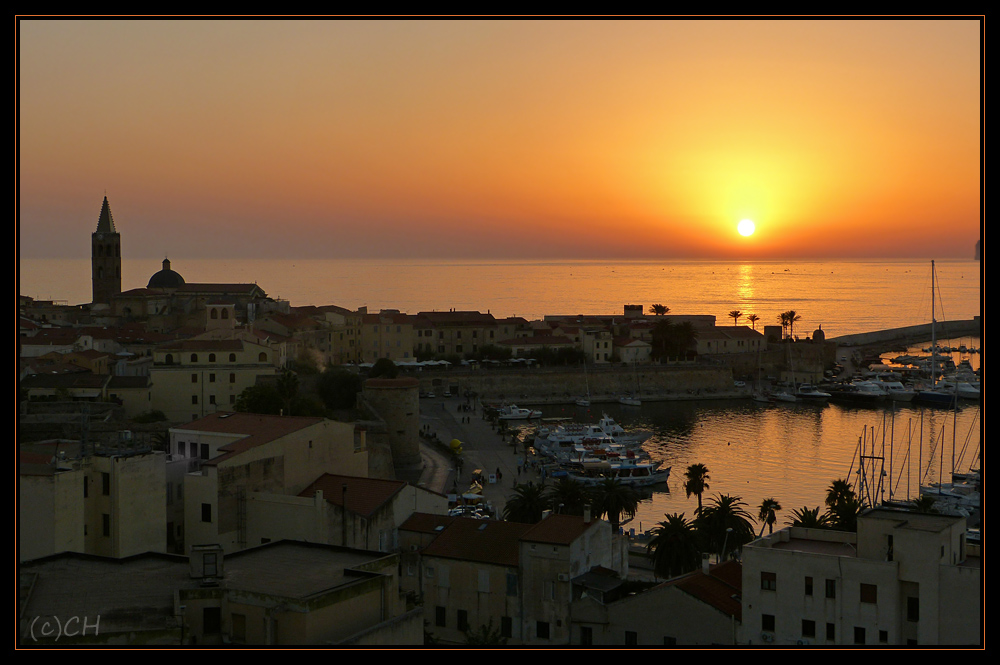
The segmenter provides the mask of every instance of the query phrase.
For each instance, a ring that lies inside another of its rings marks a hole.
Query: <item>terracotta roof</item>
[[[563,515],[553,514],[530,528],[521,539],[530,542],[546,543],[560,545],[568,545],[577,539],[588,529],[601,522],[594,520],[585,523],[581,516]]]
[[[532,528],[532,525],[496,520],[481,520],[460,517],[443,529],[439,534],[423,551],[423,556],[433,556],[507,566],[517,566],[519,561],[519,541],[524,533]]]
[[[497,344],[522,346],[529,345],[533,346],[574,345],[575,343],[572,339],[562,336],[539,335],[528,337],[520,337],[501,341]]]
[[[649,342],[635,338],[627,337],[614,337],[613,342],[614,346],[626,347],[629,346],[646,347],[650,346]]]
[[[398,528],[401,530],[422,533],[432,533],[436,532],[450,524],[457,518],[443,515],[415,512]]]
[[[298,495],[302,497],[313,497],[318,489],[322,491],[324,499],[334,505],[344,507],[344,487],[346,484],[346,510],[365,517],[370,516],[379,508],[388,502],[406,486],[406,482],[400,481],[328,474],[324,474]]]
[[[732,560],[712,567],[708,574],[698,571],[671,581],[665,584],[675,586],[692,596],[728,615],[735,617],[737,621],[742,621],[742,605],[741,601],[742,587],[742,565],[737,561]]]
[[[194,339],[185,339],[159,346],[157,350],[166,351],[174,350],[181,351],[239,351],[243,350],[243,344],[241,340],[223,339],[216,340]]]
[[[102,389],[110,379],[111,375],[100,375],[89,372],[81,372],[77,373],[41,374],[28,375],[21,382],[21,386],[25,388],[56,389],[60,388],[71,389]]]
[[[422,317],[437,325],[469,325],[496,324],[496,319],[490,314],[486,314],[476,311],[461,311],[435,312],[420,312],[416,315]]]
[[[257,284],[244,284],[186,283],[181,285],[177,289],[177,293],[191,292],[200,293],[247,294],[251,294],[255,291],[259,291],[263,292]]]

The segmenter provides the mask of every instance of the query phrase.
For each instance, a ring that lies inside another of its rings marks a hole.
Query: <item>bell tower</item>
[[[92,235],[92,269],[93,303],[110,304],[113,297],[121,293],[121,264],[120,235],[116,230],[107,197],[105,195],[96,230]]]

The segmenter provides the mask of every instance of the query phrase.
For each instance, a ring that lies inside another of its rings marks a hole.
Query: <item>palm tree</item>
[[[277,380],[276,385],[278,393],[285,405],[285,415],[292,415],[291,405],[299,390],[299,380],[295,373],[287,369],[285,369]]]
[[[518,484],[514,489],[513,495],[507,499],[503,512],[504,519],[508,521],[530,524],[541,522],[543,511],[549,507],[545,495],[545,484]]]
[[[931,495],[924,494],[912,502],[915,510],[921,513],[937,513],[938,511],[935,507],[936,499]]]
[[[776,522],[776,512],[781,510],[781,506],[775,498],[768,498],[763,500],[759,508],[758,518],[762,524],[760,533],[758,537],[762,534],[765,526],[768,526],[769,534],[773,534],[773,527]]]
[[[696,523],[706,545],[710,551],[720,552],[720,556],[724,559],[747,543],[754,539],[752,517],[744,508],[748,505],[738,496],[720,495],[712,499],[696,518]]]
[[[654,304],[650,306],[650,313],[651,313],[657,316],[661,316],[666,315],[670,311],[669,307],[665,306],[661,304]]]
[[[589,504],[591,499],[586,486],[578,480],[564,477],[559,479],[545,494],[545,498],[549,506],[562,514],[575,515],[583,515],[585,506]]]
[[[862,506],[850,484],[846,479],[838,479],[833,481],[828,489],[825,502],[829,509],[826,516],[828,524],[833,528],[840,530],[857,531],[857,516],[861,512]]]
[[[796,527],[822,529],[829,527],[827,515],[819,515],[820,508],[818,507],[811,509],[804,507],[792,511],[792,518],[786,522],[791,526]]]
[[[798,321],[800,321],[802,317],[793,310],[790,310],[784,313],[787,317],[787,323],[789,330],[789,337],[794,337],[794,324]]]
[[[855,493],[847,479],[838,479],[833,481],[827,491],[827,496],[825,500],[827,507],[832,509],[838,504],[855,498]]]
[[[729,312],[729,317],[734,318],[734,326],[738,325],[738,319],[742,316],[742,312],[738,310],[733,310]]]
[[[668,578],[697,569],[700,563],[701,555],[698,543],[698,535],[693,523],[686,520],[683,513],[664,516],[668,519],[653,528],[653,538],[647,545],[647,553],[652,552],[654,574],[659,577]]]
[[[700,515],[702,508],[702,494],[710,487],[707,481],[711,478],[708,474],[708,469],[704,464],[697,463],[689,466],[685,474],[684,490],[688,499],[693,494],[697,496],[698,502],[698,507],[696,515]]]
[[[591,491],[595,517],[606,515],[611,524],[613,533],[617,535],[622,516],[630,519],[635,516],[639,501],[639,496],[633,487],[624,484],[616,479],[610,478],[604,480]]]
[[[778,320],[782,327],[782,339],[787,338],[788,321],[787,312],[784,312],[778,315]]]
[[[752,313],[752,314],[747,315],[747,319],[751,322],[754,332],[755,328],[756,322],[760,320],[760,317],[757,315]]]

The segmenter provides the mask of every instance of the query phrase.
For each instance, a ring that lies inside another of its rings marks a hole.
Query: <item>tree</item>
[[[766,525],[768,529],[770,534],[773,533],[773,527],[776,522],[776,511],[781,510],[781,506],[775,498],[768,498],[763,500],[759,508],[758,519],[762,524],[760,534],[761,536]]]
[[[697,463],[689,466],[685,474],[684,490],[688,499],[693,493],[698,498],[698,508],[695,515],[700,515],[702,509],[702,495],[709,487],[708,481],[710,478],[708,469],[704,464]]]
[[[622,517],[631,518],[635,516],[639,501],[639,496],[633,487],[624,484],[617,479],[609,478],[604,480],[591,491],[595,517],[600,517],[605,514],[611,524],[613,533],[617,534]]]
[[[850,484],[846,479],[838,479],[833,481],[827,491],[825,502],[829,509],[826,516],[828,526],[840,530],[857,531],[857,517],[862,508],[861,504]]]
[[[647,545],[647,553],[652,552],[654,574],[659,577],[670,578],[696,569],[700,566],[701,555],[698,539],[698,534],[693,523],[686,520],[683,513],[682,514],[665,515],[666,519],[653,528],[653,537]]]
[[[807,507],[793,510],[790,518],[786,523],[794,527],[824,529],[829,527],[827,516],[819,514],[820,508],[818,507],[811,509]]]
[[[710,500],[697,517],[695,522],[703,538],[703,542],[710,552],[719,552],[723,559],[729,558],[730,554],[754,539],[752,517],[745,509],[747,505],[739,496],[720,495]]]
[[[469,645],[484,646],[507,645],[507,638],[502,636],[500,628],[493,628],[492,617],[487,625],[481,625],[478,629],[465,631],[465,644]]]
[[[649,312],[657,316],[661,316],[666,315],[670,311],[669,307],[665,306],[661,304],[652,304]]]
[[[789,337],[794,337],[794,324],[799,321],[803,318],[793,310],[790,310],[784,313],[787,320],[787,324],[789,331]]]
[[[238,412],[277,415],[281,413],[284,406],[284,402],[275,384],[258,384],[246,388],[237,396],[234,409]]]
[[[752,313],[748,315],[747,316],[747,320],[751,322],[753,329],[754,331],[756,323],[760,320],[760,317],[757,315]]]
[[[277,380],[276,385],[277,391],[284,404],[284,413],[287,415],[292,415],[292,403],[298,393],[299,387],[299,380],[295,373],[287,369],[285,369]]]
[[[549,506],[546,496],[544,484],[517,484],[513,491],[513,495],[507,498],[503,512],[504,519],[508,521],[530,524],[538,523],[542,518],[542,514]]]
[[[782,339],[785,339],[787,337],[788,321],[787,313],[785,312],[778,315],[778,320],[782,327]]]
[[[385,378],[392,379],[397,377],[400,370],[390,358],[379,358],[374,364],[369,373],[369,378]]]
[[[729,312],[729,317],[734,318],[734,326],[738,325],[738,319],[742,316],[742,312],[738,310],[733,310]]]
[[[912,502],[915,510],[921,513],[938,513],[937,509],[935,507],[936,501],[935,496],[924,494]]]
[[[549,506],[561,514],[576,515],[583,515],[585,507],[592,501],[586,486],[578,480],[564,477],[560,479],[546,491],[546,499]]]
[[[357,395],[362,389],[362,381],[359,375],[341,368],[328,368],[317,379],[316,388],[318,395],[328,409],[349,409],[355,406]]]

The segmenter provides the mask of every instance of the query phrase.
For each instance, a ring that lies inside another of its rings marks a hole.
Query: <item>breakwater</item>
[[[861,346],[885,343],[913,343],[930,341],[932,332],[930,323],[920,325],[903,327],[842,336],[826,340],[841,346]],[[982,336],[981,317],[975,317],[971,320],[949,321],[938,321],[935,325],[936,339],[977,336]]]

